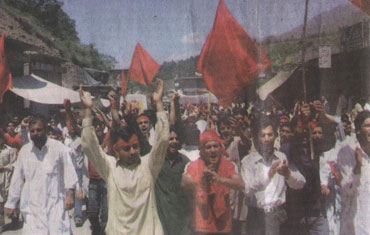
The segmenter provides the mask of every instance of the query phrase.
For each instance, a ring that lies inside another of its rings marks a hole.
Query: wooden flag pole
[[[305,63],[306,45],[306,33],[308,17],[308,14],[309,0],[306,0],[305,9],[304,21],[302,37],[302,59],[301,63],[302,69],[302,76],[303,88],[304,98],[304,102],[307,102],[307,93],[306,80]]]
[[[302,59],[301,63],[302,73],[303,93],[304,97],[304,102],[307,103],[307,95],[306,76],[305,56],[306,54],[306,35],[308,16],[309,0],[306,0],[305,5],[305,10],[304,21],[302,37]],[[310,148],[311,159],[313,160],[314,158],[314,153],[311,129],[308,123],[309,138]]]
[[[211,120],[211,94],[209,90],[208,93],[208,100],[207,115],[207,123],[208,129],[212,129]]]

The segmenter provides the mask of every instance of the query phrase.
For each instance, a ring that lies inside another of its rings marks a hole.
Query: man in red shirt
[[[195,161],[190,162],[186,167],[182,180],[181,185],[184,189],[192,190],[193,194],[193,205],[192,228],[198,234],[231,234],[232,213],[229,196],[230,192],[230,188],[235,189],[243,189],[244,183],[241,178],[235,165],[223,156],[223,152],[222,141],[215,131],[211,130],[206,130],[200,136],[200,158]]]
[[[15,126],[14,122],[10,121],[7,126],[7,133],[5,133],[1,128],[0,131],[0,135],[2,135],[5,140],[5,143],[11,147],[15,148],[19,151],[22,146],[22,140],[20,134],[16,133],[15,130],[16,126]]]

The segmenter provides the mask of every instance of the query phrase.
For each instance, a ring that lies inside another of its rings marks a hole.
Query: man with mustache
[[[190,203],[190,195],[181,188],[181,181],[185,166],[189,161],[189,159],[178,151],[181,147],[181,142],[179,136],[179,132],[173,127],[170,128],[169,144],[164,162],[161,170],[156,181],[155,191],[158,214],[163,226],[164,234],[168,235],[175,234],[179,235],[190,234],[189,224],[191,212]]]
[[[156,179],[162,167],[168,146],[169,130],[169,125],[167,115],[164,110],[162,99],[163,93],[163,81],[158,79],[157,86],[157,90],[153,95],[153,99],[156,105],[157,113],[157,121],[155,131],[155,143],[150,153],[140,158],[140,147],[137,134],[129,127],[120,127],[112,137],[114,158],[104,153],[98,142],[92,123],[92,102],[91,97],[85,96],[81,88],[80,93],[81,100],[85,108],[85,117],[83,121],[82,140],[82,147],[85,154],[99,174],[106,182],[108,194],[108,220],[106,228],[106,234],[132,234],[145,235],[154,234],[159,235],[163,234],[162,226],[157,213],[154,190]]]
[[[285,207],[286,197],[286,190],[288,186],[294,189],[299,189],[303,187],[305,183],[304,177],[293,166],[289,164],[285,154],[274,150],[274,143],[277,136],[277,131],[275,123],[271,119],[266,117],[261,118],[256,118],[252,124],[252,136],[257,152],[253,152],[246,156],[242,161],[241,175],[245,183],[245,193],[249,196],[250,200],[247,222],[247,230],[248,234],[264,235],[267,234],[272,235],[274,234],[279,235],[281,225],[287,218]]]
[[[69,153],[69,149],[60,142],[47,137],[46,132],[46,122],[38,118],[33,118],[29,125],[30,138],[32,141],[22,147],[19,153],[17,162],[15,166],[9,190],[9,195],[5,207],[5,211],[7,215],[13,214],[19,200],[20,200],[20,209],[24,219],[23,234],[62,234],[68,235],[72,233],[71,229],[70,222],[67,210],[72,208],[74,195],[73,190],[77,183],[77,176]]]
[[[193,205],[192,228],[196,234],[210,234],[217,233],[230,234],[232,227],[232,212],[230,204],[230,188],[235,189],[242,189],[244,184],[235,165],[224,157],[224,150],[222,144],[223,142],[214,130],[205,130],[200,136],[200,158],[188,164],[183,175],[181,186],[185,189],[191,190],[193,197]]]

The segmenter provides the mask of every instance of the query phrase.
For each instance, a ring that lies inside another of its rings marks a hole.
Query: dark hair
[[[196,125],[194,125],[188,126],[187,124],[183,130],[181,137],[183,141],[183,143],[189,146],[198,146],[199,144],[199,140],[200,132]]]
[[[292,129],[290,130],[294,131],[294,126],[291,122],[287,122],[285,123],[280,123],[280,128],[286,127]]]
[[[350,123],[350,120],[347,114],[343,114],[341,117],[341,121],[343,122]]]
[[[46,123],[47,123],[45,119],[43,117],[39,116],[33,116],[30,121],[29,124],[30,127],[38,123],[39,122],[41,122],[43,126],[43,128],[46,128]]]
[[[358,114],[354,122],[355,126],[355,130],[356,132],[360,130],[362,125],[367,118],[370,118],[370,112],[366,110]]]
[[[113,132],[111,136],[112,138],[112,143],[114,144],[120,139],[124,140],[124,141],[128,142],[133,135],[136,135],[136,133],[132,128],[124,126],[122,126],[117,129],[117,130]]]
[[[231,122],[230,121],[229,116],[223,115],[217,122],[217,127],[219,131],[220,127],[220,126],[222,123],[226,125],[227,126],[231,126]]]
[[[101,125],[105,126],[103,121],[102,121],[98,118],[97,117],[93,117],[92,123],[95,128],[97,125]]]
[[[140,114],[137,116],[135,120],[137,120],[139,117],[144,116],[148,117],[150,124],[153,124],[154,127],[154,125],[157,121],[156,112],[154,110],[148,109],[146,110],[145,110]]]
[[[181,134],[180,135],[180,131],[176,126],[172,125],[170,127],[170,133],[173,132],[175,132],[177,135],[178,140],[180,144],[180,146],[181,146],[183,142],[183,138]]]
[[[58,129],[56,129],[50,126],[47,126],[46,128],[46,132],[48,133],[50,132],[54,135],[58,136],[62,136],[62,132]]]

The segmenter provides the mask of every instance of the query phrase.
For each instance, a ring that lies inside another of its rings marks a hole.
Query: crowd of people
[[[152,107],[142,112],[126,101],[122,105],[116,92],[109,91],[110,109],[107,114],[95,107],[91,95],[80,88],[80,94],[83,110],[77,110],[67,99],[64,104],[63,121],[38,116],[12,117],[0,132],[0,224],[3,229],[5,216],[9,216],[16,223],[20,218],[23,223],[23,234],[72,234],[69,209],[73,209],[75,227],[81,227],[86,219],[82,206],[86,203],[86,216],[90,222],[92,234],[149,234],[184,235],[188,234],[309,235],[357,235],[370,234],[370,157],[370,112],[364,105],[358,104],[352,113],[343,111],[340,116],[328,115],[326,99],[318,99],[307,102],[297,101],[294,109],[290,110],[278,105],[260,102],[250,103],[236,103],[226,109],[215,104],[180,104],[178,93],[173,93],[169,104],[163,104],[163,81],[157,78],[157,88],[150,98]]]

